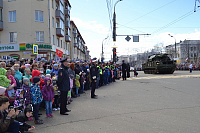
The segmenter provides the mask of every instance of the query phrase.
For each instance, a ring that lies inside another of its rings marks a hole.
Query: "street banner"
[[[56,49],[56,55],[58,55],[58,57],[62,57],[63,53],[61,50]]]
[[[38,45],[33,44],[33,54],[38,54]]]

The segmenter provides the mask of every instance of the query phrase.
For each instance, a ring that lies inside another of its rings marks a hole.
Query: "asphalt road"
[[[68,116],[61,116],[57,110],[53,112],[54,118],[46,118],[44,110],[42,117],[44,121],[44,125],[35,125],[36,127],[34,132],[41,133],[200,133],[200,84],[200,71],[194,71],[192,74],[187,71],[175,71],[175,73],[171,75],[170,74],[160,75],[144,74],[140,70],[137,78],[132,77],[124,81],[120,80],[107,86],[104,86],[96,90],[96,94],[98,95],[98,99],[90,99],[90,91],[87,91],[86,94],[82,94],[81,97],[73,99],[73,102],[67,108],[72,110]]]

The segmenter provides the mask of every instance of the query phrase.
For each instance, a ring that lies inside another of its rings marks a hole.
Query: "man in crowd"
[[[58,72],[58,76],[57,81],[58,89],[59,89],[61,93],[60,96],[60,103],[61,101],[60,108],[60,114],[63,115],[69,115],[65,112],[69,112],[72,110],[68,110],[66,106],[67,104],[67,94],[70,88],[70,83],[68,69],[69,60],[66,58],[60,61],[62,64],[61,63],[61,67]]]
[[[97,77],[98,71],[96,65],[96,60],[93,60],[92,65],[90,69],[91,78],[92,82],[91,84],[92,84],[91,94],[91,98],[97,99],[97,95],[95,95],[95,91],[96,87]]]
[[[7,111],[9,104],[10,106],[9,102],[9,98],[5,96],[1,96],[0,99],[0,132],[6,132],[19,133],[19,129],[20,125],[19,122],[18,122],[14,120],[17,114],[18,116],[19,112],[18,109],[16,112],[15,109],[10,109],[7,113],[6,109]]]
[[[123,61],[122,66],[122,74],[123,80],[126,80],[126,74],[127,66],[125,62],[124,61],[123,59],[122,63]]]

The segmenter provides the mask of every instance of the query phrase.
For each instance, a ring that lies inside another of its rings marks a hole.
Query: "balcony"
[[[65,16],[70,16],[70,10],[69,9],[65,9],[64,14],[65,12]]]
[[[63,4],[64,4],[64,1],[62,0],[56,0],[56,2],[60,2],[59,1]]]
[[[65,34],[63,29],[61,28],[56,28],[56,35],[60,37],[64,37]]]
[[[67,42],[71,42],[71,37],[69,35],[65,35],[65,41]]]
[[[3,8],[3,0],[0,0],[0,8]]]
[[[62,10],[56,10],[56,14],[55,12],[56,16],[56,18],[59,18],[63,20],[64,22],[64,14],[60,11]]]
[[[3,29],[3,21],[0,21],[0,31],[4,30]]]
[[[65,28],[70,28],[70,21],[65,21]]]

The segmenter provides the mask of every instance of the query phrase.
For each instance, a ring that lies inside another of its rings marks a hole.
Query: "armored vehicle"
[[[156,54],[149,56],[147,62],[143,64],[142,65],[142,70],[143,70],[145,74],[155,74],[159,73],[166,74],[173,74],[174,70],[175,72],[176,65],[176,61],[174,61],[174,60],[170,58],[168,54]]]

